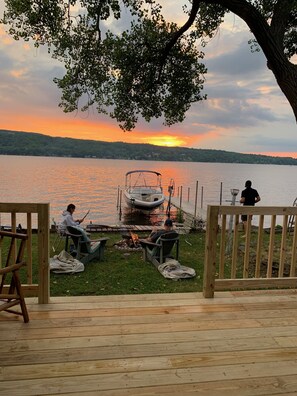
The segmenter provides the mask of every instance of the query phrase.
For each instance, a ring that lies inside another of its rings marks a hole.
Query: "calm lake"
[[[230,204],[231,197],[230,188],[236,188],[242,190],[247,179],[253,180],[253,187],[257,189],[261,197],[261,202],[257,205],[268,206],[291,206],[297,196],[297,166],[235,164],[140,161],[93,159],[40,157],[10,156],[0,156],[0,202],[29,202],[50,203],[51,218],[60,221],[62,211],[66,208],[68,203],[73,203],[77,206],[76,217],[82,217],[90,208],[90,213],[86,220],[86,224],[90,221],[97,224],[114,224],[130,222],[130,210],[125,209],[125,203],[122,204],[122,215],[120,220],[117,205],[119,188],[124,188],[125,173],[131,170],[142,169],[159,171],[162,175],[163,187],[166,194],[170,179],[174,179],[176,192],[181,185],[183,189],[183,199],[188,201],[188,192],[190,201],[194,203],[196,184],[198,180],[198,201],[201,206],[201,190],[203,186],[203,209],[209,204],[219,204],[221,184],[222,182],[222,204]],[[145,219],[133,219],[139,224],[154,221]],[[0,221],[5,226],[6,217],[2,214]],[[156,212],[151,217],[160,215]]]

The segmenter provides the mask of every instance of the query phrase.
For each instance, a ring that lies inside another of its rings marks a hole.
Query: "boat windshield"
[[[157,172],[151,171],[131,171],[133,172],[128,172],[126,175],[126,187],[145,187],[152,188],[161,187],[161,174]]]

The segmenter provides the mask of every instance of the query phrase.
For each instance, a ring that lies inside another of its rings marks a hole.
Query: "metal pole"
[[[203,207],[203,185],[201,188],[201,210]]]
[[[223,183],[221,181],[220,186],[220,205],[222,205],[222,187]]]
[[[119,207],[119,191],[120,187],[118,184],[117,197],[117,211]]]
[[[188,187],[188,203],[190,199],[190,187]]]
[[[119,218],[121,221],[122,210],[121,206],[122,202],[122,190],[120,190],[120,194],[119,205]]]
[[[169,198],[168,199],[168,203],[166,211],[166,215],[170,218],[171,204],[171,199],[173,192],[173,188],[174,188],[172,183],[170,181],[170,185],[168,187]]]
[[[183,188],[184,187],[180,186],[180,210],[182,207],[182,194]]]
[[[195,201],[194,214],[195,219],[196,217],[197,211],[197,207],[198,191],[198,181],[196,181],[195,197]]]
[[[227,246],[227,253],[229,254],[231,251],[233,239],[233,215],[230,215],[229,224],[229,236]],[[239,191],[239,189],[231,189],[232,200],[231,201],[231,205],[234,206],[236,201],[236,196],[238,195]]]

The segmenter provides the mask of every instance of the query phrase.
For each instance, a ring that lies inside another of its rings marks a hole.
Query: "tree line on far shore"
[[[165,161],[193,162],[234,163],[259,164],[297,165],[297,159],[289,157],[275,157],[263,155],[249,154],[245,154],[220,150],[187,148],[183,147],[165,147],[148,144],[135,144],[120,142],[107,142],[69,138],[53,137],[36,133],[23,132],[4,130],[0,130],[0,139],[1,143],[0,150],[1,155],[43,156],[60,157],[94,158],[111,159]]]

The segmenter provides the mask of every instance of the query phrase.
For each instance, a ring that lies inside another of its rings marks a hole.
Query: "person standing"
[[[245,206],[253,206],[262,199],[259,197],[258,191],[252,188],[252,182],[248,179],[245,183],[245,189],[241,192],[241,196],[240,203],[241,203]],[[244,229],[246,232],[246,229],[247,215],[242,215],[241,218],[243,222]]]

